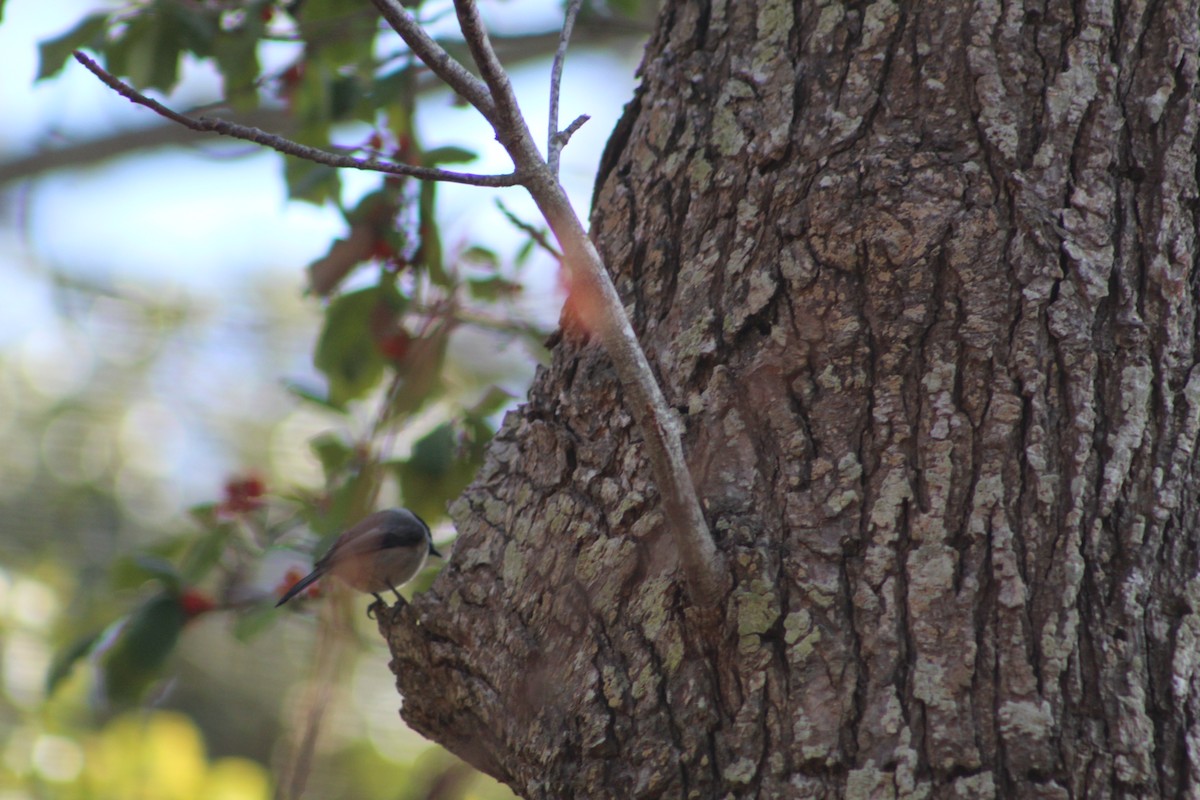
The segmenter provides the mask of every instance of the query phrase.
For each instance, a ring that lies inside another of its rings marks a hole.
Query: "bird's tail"
[[[313,571],[293,585],[280,599],[276,604],[276,608],[282,605],[304,590],[320,578],[324,574],[324,570],[318,569],[314,569]]]

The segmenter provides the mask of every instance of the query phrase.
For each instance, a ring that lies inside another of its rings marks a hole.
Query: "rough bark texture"
[[[477,481],[452,510],[461,537],[434,588],[384,624],[408,721],[529,797],[1200,797],[1200,477],[1193,453],[1200,433],[1197,234],[1200,10],[1197,0],[1028,4],[958,0],[924,3],[669,2],[646,56],[642,86],[603,165],[592,229],[669,397],[684,419],[689,466],[736,585],[711,616],[689,607],[637,437],[604,354],[578,331],[565,332],[525,406],[509,416]]]

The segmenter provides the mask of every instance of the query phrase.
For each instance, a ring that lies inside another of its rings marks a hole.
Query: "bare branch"
[[[547,163],[551,172],[556,178],[559,174],[559,165],[561,152],[570,136],[561,139],[558,127],[560,94],[562,73],[567,49],[576,18],[582,5],[582,0],[569,0],[565,11],[564,20],[559,41],[552,64],[550,87],[547,150]]]
[[[487,86],[452,56],[428,34],[407,9],[402,6],[398,0],[372,0],[378,11],[417,56],[452,89],[468,101],[490,122],[495,123],[496,106]]]
[[[555,153],[556,158],[563,148],[568,143],[570,139],[584,124],[590,120],[590,115],[583,114],[578,117],[564,130],[554,135],[554,141],[557,145],[559,151]],[[555,173],[557,176],[557,169]]]
[[[677,418],[662,393],[605,266],[560,184],[535,173],[526,185],[560,243],[575,287],[594,301],[586,304],[595,316],[590,323],[614,365],[626,402],[641,432],[663,508],[665,520],[678,553],[692,602],[709,608],[721,602],[728,588],[728,570],[705,521],[684,455]]]
[[[497,107],[498,121],[492,123],[498,140],[504,145],[524,183],[561,246],[565,264],[575,285],[595,300],[591,326],[611,359],[626,396],[626,402],[643,436],[663,506],[664,514],[683,568],[691,598],[698,605],[710,607],[722,601],[728,586],[728,571],[705,520],[685,460],[676,417],[661,391],[603,262],[557,178],[542,159],[520,110],[509,80],[492,47],[474,0],[453,0],[466,42]]]
[[[522,184],[521,176],[516,172],[504,175],[486,175],[456,172],[427,167],[351,157],[304,145],[257,128],[237,124],[222,119],[202,116],[192,117],[181,114],[140,93],[111,74],[83,53],[76,51],[73,56],[104,83],[127,99],[185,127],[194,131],[215,133],[260,144],[282,153],[337,168],[351,168],[422,179],[489,187],[504,187]]]
[[[523,151],[533,142],[528,127],[522,115],[508,76],[494,50],[474,0],[454,0],[454,5],[466,43],[495,103],[499,119],[493,122],[498,137],[514,159],[518,156],[512,149],[518,144]]]

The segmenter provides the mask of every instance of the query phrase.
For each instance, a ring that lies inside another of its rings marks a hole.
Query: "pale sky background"
[[[370,407],[346,420],[315,411],[284,391],[285,381],[316,381],[310,355],[322,312],[318,300],[302,297],[304,268],[345,231],[336,210],[286,201],[281,157],[249,146],[213,137],[197,147],[140,152],[87,169],[65,169],[30,182],[0,186],[0,557],[0,618],[10,606],[36,622],[0,647],[0,677],[0,731],[12,722],[9,746],[0,732],[0,748],[14,771],[26,769],[20,747],[47,740],[38,712],[59,616],[71,612],[50,586],[20,572],[21,565],[50,563],[94,571],[151,538],[196,531],[185,519],[189,505],[219,500],[225,480],[257,469],[270,476],[272,493],[322,485],[308,441],[329,430],[350,441],[365,434]],[[100,4],[97,0],[6,0],[0,30],[0,164],[29,153],[159,122],[153,114],[120,98],[72,61],[56,79],[35,85],[39,41],[61,34]],[[566,61],[561,126],[583,113],[592,115],[564,152],[562,177],[581,214],[585,215],[598,158],[633,87],[639,52],[574,51]],[[250,675],[275,674],[309,649],[296,638],[311,631],[303,624],[281,626],[254,646],[233,645],[225,615],[193,626],[180,650],[199,686],[246,686]],[[373,657],[360,659],[347,679],[354,697],[329,724],[332,742],[369,735],[380,754],[406,762],[416,739],[395,714],[394,682],[376,643]],[[471,242],[489,245],[504,258],[511,257],[524,239],[494,207],[495,191],[442,184],[438,195],[446,250]],[[446,93],[425,98],[420,118],[424,146],[460,145],[484,154],[472,171],[507,171],[510,165],[475,112],[453,109]],[[535,364],[522,345],[477,332],[453,340],[454,362],[521,395]],[[47,475],[69,487],[99,487],[119,500],[121,515],[60,515],[34,489]],[[482,0],[483,10],[522,29],[550,31],[562,20],[557,0]],[[549,60],[517,70],[513,80],[534,132],[545,131]],[[525,310],[552,325],[562,304],[555,270],[545,258],[526,280]],[[129,298],[174,304],[199,317],[179,332],[152,336]],[[179,110],[214,100],[218,85],[211,70],[191,62],[169,104]],[[64,308],[50,281],[56,274],[111,288],[116,296]],[[264,561],[257,583],[268,592],[303,555],[279,551]],[[222,742],[238,717],[225,708],[202,724],[213,741]],[[60,777],[83,768],[84,749],[63,736],[55,738],[73,766],[51,765]],[[504,203],[531,223],[539,220],[522,189],[504,190]],[[349,202],[375,183],[374,177],[343,172]],[[282,47],[262,55],[266,63],[285,64],[293,57]],[[31,710],[29,716],[4,717],[14,706]],[[139,358],[151,364],[146,375],[136,371]]]
[[[22,336],[40,318],[37,283],[11,267],[31,258],[65,269],[121,281],[179,283],[194,291],[221,292],[249,271],[277,268],[299,271],[344,230],[337,212],[285,200],[279,155],[270,154],[214,160],[180,148],[131,156],[86,172],[75,170],[43,178],[16,195],[9,191],[4,216],[19,215],[28,238],[8,227],[0,232],[0,263],[5,287],[0,318],[0,346]],[[75,141],[156,121],[151,113],[118,97],[72,61],[57,78],[35,85],[38,41],[62,33],[98,4],[84,0],[7,0],[0,30],[0,77],[0,161],[62,141]],[[563,156],[562,178],[581,213],[586,213],[596,164],[623,104],[632,94],[636,54],[575,51],[568,59],[562,96],[561,125],[586,112],[593,118],[575,136]],[[495,191],[443,184],[440,193],[447,244],[468,236],[511,251],[521,239],[494,209]],[[483,153],[479,163],[462,167],[478,171],[507,171],[511,166],[480,118],[472,111],[451,108],[446,95],[430,97],[421,116],[426,147],[455,144]],[[525,29],[548,30],[560,23],[559,4],[550,0],[507,0],[482,5],[497,21]],[[548,62],[517,70],[513,80],[535,135],[546,128]],[[218,88],[213,75],[203,65],[189,64],[171,102],[179,110],[211,99]],[[533,207],[521,189],[503,193],[507,206],[536,222]],[[250,151],[253,145],[224,142],[213,136],[209,152]],[[365,191],[372,178],[344,172],[351,193]],[[264,62],[286,63],[289,45],[264,55]],[[553,292],[552,280],[541,288]]]
[[[162,490],[151,499],[126,498],[149,521],[177,514],[189,504],[213,498],[223,477],[243,466],[233,462],[228,441],[213,441],[206,419],[215,392],[228,403],[296,404],[283,396],[283,382],[311,377],[311,341],[297,342],[294,362],[269,365],[267,375],[242,352],[244,331],[271,321],[243,298],[242,288],[250,283],[278,287],[281,304],[309,303],[315,324],[320,310],[315,300],[301,300],[304,268],[346,230],[336,210],[286,200],[281,157],[265,150],[251,156],[255,146],[214,137],[197,148],[163,149],[129,156],[85,170],[70,169],[0,190],[0,348],[21,357],[31,388],[49,397],[64,396],[96,375],[113,345],[55,313],[47,272],[93,280],[136,295],[193,300],[212,314],[204,340],[183,342],[182,352],[133,409],[123,427],[145,433],[128,448],[144,450],[145,474],[130,486],[151,482]],[[117,96],[73,61],[53,80],[32,84],[38,67],[38,42],[66,31],[99,3],[94,0],[7,0],[0,37],[0,163],[26,153],[159,121],[152,113]],[[563,155],[562,178],[581,215],[585,215],[598,159],[622,108],[632,94],[639,53],[575,50],[567,57],[559,126],[585,113],[593,117],[573,138]],[[438,193],[446,249],[472,242],[490,246],[509,258],[524,239],[494,207],[497,195],[526,221],[540,222],[523,189],[493,190],[443,184]],[[512,167],[480,117],[471,110],[453,108],[445,92],[426,98],[420,118],[424,146],[460,145],[481,153],[481,161],[460,168],[480,172],[506,172]],[[483,12],[515,30],[554,30],[561,22],[560,4],[554,0],[484,0]],[[549,59],[517,70],[512,78],[534,134],[546,129]],[[562,305],[555,268],[546,259],[526,275],[525,310],[552,325]],[[167,102],[180,111],[215,99],[219,84],[204,64],[184,64],[184,81]],[[478,340],[472,348],[483,368],[515,370],[513,389],[532,376],[533,364],[521,351]],[[316,430],[299,411],[281,424],[280,448],[293,454],[307,450],[306,438]],[[9,447],[41,448],[30,431],[6,429],[0,408],[0,436]],[[349,202],[374,185],[374,176],[343,171]],[[295,54],[283,45],[262,55],[265,64],[286,64]],[[9,494],[20,491],[21,481],[9,478]],[[353,132],[346,141],[361,141],[365,136]]]

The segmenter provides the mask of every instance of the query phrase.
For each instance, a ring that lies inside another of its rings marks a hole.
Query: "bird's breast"
[[[399,587],[413,578],[420,570],[426,559],[426,553],[416,548],[394,548],[345,559],[334,566],[331,570],[332,574],[356,590],[365,593],[380,593],[386,590]]]

